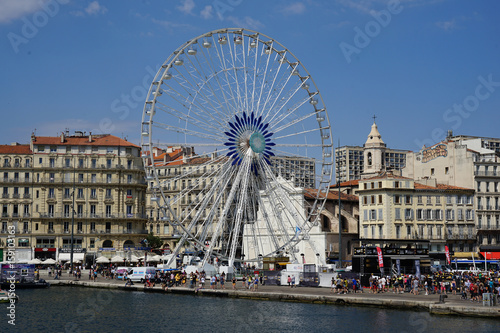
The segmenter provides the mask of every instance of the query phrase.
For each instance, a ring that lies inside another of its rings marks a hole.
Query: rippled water
[[[64,287],[54,286],[48,289],[34,290],[18,290],[21,300],[16,306],[16,327],[7,324],[7,304],[0,304],[2,317],[0,325],[0,332],[165,332],[169,331],[186,332],[373,332],[499,332],[500,321],[491,319],[438,316],[432,316],[425,312],[400,311],[383,309],[249,300],[121,291],[75,287]]]

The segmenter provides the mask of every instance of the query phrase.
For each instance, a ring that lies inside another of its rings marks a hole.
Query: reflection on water
[[[16,327],[7,324],[5,313],[0,324],[0,332],[14,331],[25,332],[112,332],[116,331],[157,332],[167,331],[190,332],[343,332],[351,331],[366,332],[493,332],[498,331],[499,321],[488,319],[438,316],[432,316],[425,312],[416,312],[354,307],[233,299],[189,296],[70,287],[52,287],[48,289],[34,290],[18,290],[21,300],[16,307]],[[0,314],[8,312],[3,305],[4,310]]]

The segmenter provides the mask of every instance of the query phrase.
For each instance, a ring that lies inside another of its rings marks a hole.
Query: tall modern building
[[[16,238],[16,247],[22,250],[29,249],[19,260],[38,258],[42,259],[51,258],[62,261],[70,260],[71,239],[73,234],[74,260],[90,262],[100,255],[111,256],[140,248],[140,242],[147,234],[146,228],[145,199],[146,187],[139,147],[127,141],[111,135],[95,135],[78,132],[71,136],[67,132],[55,137],[45,137],[32,135],[30,145],[2,146],[0,153],[3,159],[4,185],[2,227],[14,226]]]
[[[275,176],[280,176],[289,181],[293,181],[295,187],[308,188],[316,188],[315,179],[315,159],[310,158],[291,156],[273,156],[271,159],[271,167]]]
[[[375,121],[372,125],[371,130],[365,143],[363,146],[344,146],[336,148],[336,174],[341,183],[373,176],[382,171],[399,171],[406,165],[406,154],[410,152],[406,150],[393,149],[387,148],[378,130]]]

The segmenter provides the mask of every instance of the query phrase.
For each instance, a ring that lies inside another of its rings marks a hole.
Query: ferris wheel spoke
[[[186,96],[179,92],[170,85],[165,84],[169,89],[162,88],[162,91],[170,95],[175,101],[186,109],[186,110],[194,112],[197,115],[202,119],[211,120],[215,122],[220,121],[214,117],[211,112],[209,112],[204,106],[199,103],[194,102],[195,98],[194,97],[183,84],[179,83],[179,87],[180,87],[190,96],[191,100]],[[192,108],[193,105],[196,109],[196,110]],[[176,97],[177,95],[181,100]],[[208,116],[208,119],[205,117]]]
[[[206,50],[208,51],[203,50],[202,53],[209,67],[213,73],[213,77],[215,81],[216,81],[219,88],[218,89],[222,95],[223,103],[221,103],[221,107],[226,111],[228,117],[231,113],[231,110],[235,108],[234,104],[230,103],[231,99],[228,98],[226,89],[224,89],[219,79],[219,75],[217,74],[221,73],[221,70],[215,67],[212,57],[208,58],[207,58],[210,53],[210,51]]]
[[[196,106],[200,109],[204,111],[204,114],[208,117],[204,119],[210,119],[218,123],[221,116],[217,108],[209,98],[203,92],[202,86],[198,83],[193,84],[192,82],[185,77],[183,73],[176,69],[179,74],[184,80],[184,82],[188,83],[194,94],[202,96],[204,101],[209,104],[210,108],[201,107],[201,102]],[[186,71],[190,76],[193,81],[196,81],[196,79],[202,79],[192,75],[191,70],[190,72],[186,67]],[[188,94],[193,97],[193,100],[197,99],[188,90],[184,85],[180,83],[185,89]],[[188,58],[191,64],[193,64],[189,56]],[[207,112],[212,109],[215,112]],[[218,115],[219,117],[215,116]]]
[[[158,102],[156,109],[166,113],[174,117],[179,121],[181,121],[184,123],[192,124],[201,130],[205,130],[209,132],[216,132],[221,129],[209,122],[204,122],[197,119],[191,115],[183,113],[167,105]]]
[[[221,136],[209,135],[205,133],[199,132],[178,127],[165,124],[158,123],[154,123],[154,127],[160,128],[173,131],[178,133],[182,133],[187,134],[191,136],[213,140],[211,141],[222,143]]]

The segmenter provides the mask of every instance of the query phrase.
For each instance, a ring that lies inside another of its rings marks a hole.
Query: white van
[[[130,273],[128,277],[131,281],[144,283],[148,274],[151,274],[151,277],[154,277],[156,272],[156,268],[154,267],[134,267],[131,275]]]

